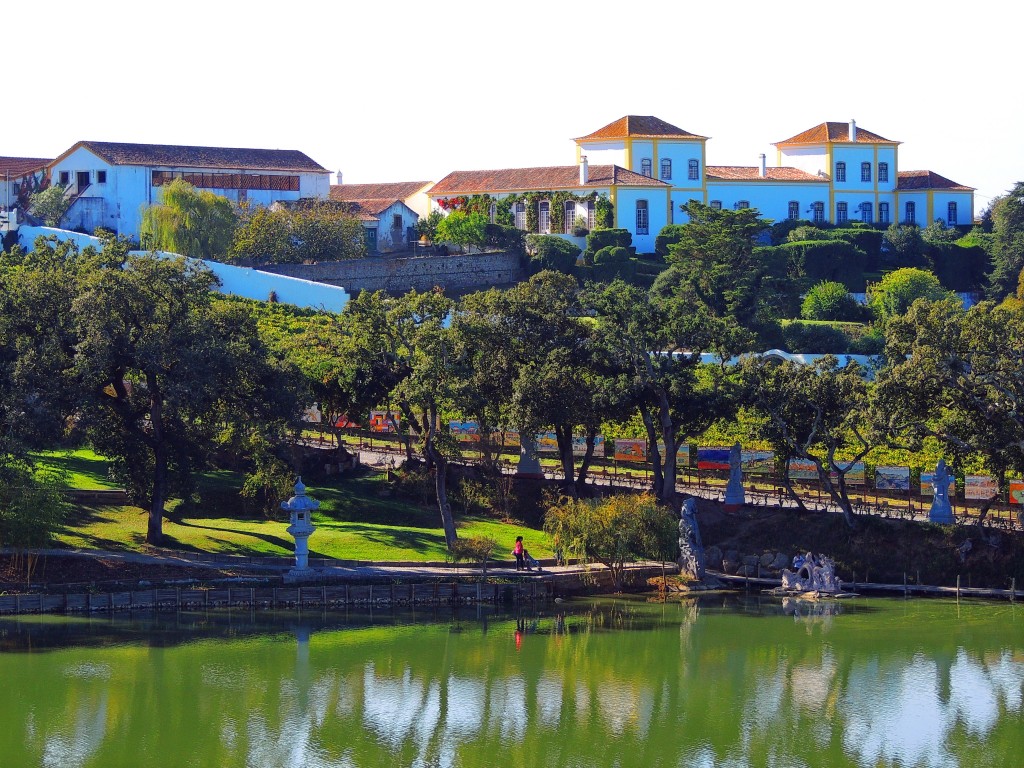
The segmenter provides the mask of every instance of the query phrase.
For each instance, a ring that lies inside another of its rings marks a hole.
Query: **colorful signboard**
[[[879,490],[910,490],[910,467],[886,466],[877,466],[875,472],[875,488]]]
[[[615,445],[614,458],[616,461],[641,463],[646,462],[647,456],[647,441],[643,439],[615,439]]]
[[[987,500],[992,498],[997,495],[999,491],[997,478],[993,476],[971,475],[965,475],[965,499],[972,500]]]
[[[557,437],[554,431],[537,433],[535,438],[536,444],[536,453],[558,453]]]
[[[341,429],[361,429],[360,425],[356,422],[350,419],[348,416],[342,415],[336,420],[334,427]]]
[[[688,444],[681,444],[677,446],[676,457],[676,464],[677,468],[688,467],[690,466],[690,448]],[[664,443],[659,441],[657,444],[658,447],[659,455],[664,456],[665,452],[665,447]]]
[[[479,425],[477,421],[465,421],[449,420],[449,426],[450,432],[457,441],[461,443],[480,443],[480,436]]]
[[[866,485],[866,469],[863,461],[857,461],[849,465],[839,464],[840,467],[849,467],[845,473],[845,483],[848,485]],[[838,475],[835,471],[830,471],[830,479],[835,483],[838,479]]]
[[[921,495],[934,495],[933,472],[922,472],[920,478]],[[956,491],[955,478],[950,478],[948,493],[948,498],[954,498]]]
[[[586,436],[573,436],[573,454],[576,456],[585,456],[587,449]],[[595,457],[604,455],[604,450],[605,438],[601,435],[596,435],[594,442],[594,450],[593,454]]]
[[[1009,482],[1009,502],[1012,504],[1020,505],[1024,504],[1024,480],[1020,479],[1011,479]]]
[[[741,465],[743,473],[752,474],[773,474],[775,467],[775,456],[772,451],[750,450],[741,450]]]
[[[731,449],[727,447],[698,447],[697,452],[697,465],[699,469],[706,470],[721,470],[728,471],[730,468],[730,457]]]
[[[396,433],[395,425],[400,424],[400,420],[399,415],[392,412],[384,411],[370,411],[369,431],[380,433]]]
[[[788,474],[790,479],[803,481],[818,480],[819,478],[816,464],[812,461],[803,459],[790,459],[788,464]]]

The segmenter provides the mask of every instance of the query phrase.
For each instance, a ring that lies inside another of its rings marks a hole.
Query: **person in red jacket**
[[[515,544],[512,553],[516,559],[516,570],[522,570],[526,567],[525,556],[525,549],[522,535],[516,537]]]

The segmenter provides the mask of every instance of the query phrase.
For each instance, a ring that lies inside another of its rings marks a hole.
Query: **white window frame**
[[[649,235],[649,206],[647,200],[642,199],[636,201],[636,227],[635,231],[637,235]]]
[[[846,223],[848,220],[848,204],[844,201],[840,201],[836,203],[836,224]]]
[[[672,178],[672,162],[670,158],[662,158],[660,161],[660,180],[670,181]]]
[[[947,225],[952,226],[957,226],[957,204],[954,200],[947,203]]]
[[[587,200],[587,225],[588,229],[593,230],[596,225],[596,203],[592,200]]]
[[[819,224],[825,222],[824,206],[824,202],[818,201],[812,204],[812,212],[813,222]]]
[[[878,172],[877,174],[879,183],[888,183],[888,162],[878,162]]]
[[[640,172],[642,176],[653,178],[652,163],[651,158],[642,158],[640,166],[641,170]]]
[[[880,202],[878,208],[878,224],[889,224],[889,202]]]
[[[690,159],[688,162],[688,180],[694,181],[699,180],[699,161],[695,159]]]
[[[846,163],[843,161],[837,161],[835,164],[835,183],[846,183]]]
[[[871,223],[873,215],[873,206],[871,202],[864,201],[860,204],[859,209],[860,209],[861,221],[865,223]]]
[[[861,182],[868,183],[872,182],[871,163],[869,162],[861,162]]]
[[[788,220],[795,220],[799,219],[800,210],[800,206],[798,201],[789,201],[788,206]]]
[[[905,224],[916,224],[916,203],[913,201],[907,201],[905,207]]]
[[[576,203],[571,200],[566,200],[563,205],[563,228],[564,234],[572,234],[576,215]]]
[[[525,202],[521,201],[517,201],[515,204],[514,223],[516,228],[522,230],[526,231],[526,209]]]
[[[550,201],[543,200],[538,202],[538,234],[550,234]]]
[[[750,208],[750,204],[748,200],[738,200],[733,204],[733,209],[738,211],[738,210]]]

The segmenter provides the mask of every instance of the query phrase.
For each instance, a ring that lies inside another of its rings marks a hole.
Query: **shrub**
[[[831,281],[840,282],[852,291],[863,290],[866,256],[861,250],[844,240],[790,242],[777,247],[787,254],[789,278],[804,281],[804,285],[809,286],[822,281]]]
[[[485,227],[485,244],[496,249],[523,256],[526,251],[525,240],[526,232],[513,226],[507,226],[495,223],[488,223]]]
[[[630,257],[630,252],[627,248],[620,246],[606,246],[595,252],[593,261],[595,265],[610,264],[620,264],[629,261]]]
[[[828,240],[832,239],[829,232],[812,224],[803,224],[790,230],[786,238],[787,242],[798,242]]]
[[[839,328],[827,323],[792,321],[784,326],[782,333],[786,350],[792,353],[825,353],[840,354],[848,352],[850,345],[850,337]]]
[[[533,265],[542,269],[549,269],[569,273],[574,265],[580,253],[580,249],[570,241],[556,235],[541,235],[531,234],[526,237],[526,249],[532,256]]]
[[[876,317],[883,322],[895,316],[904,314],[917,299],[922,298],[932,301],[940,300],[948,295],[935,275],[925,270],[914,268],[902,268],[885,275],[881,281],[873,286],[870,292],[869,304]]]
[[[663,257],[669,255],[668,246],[679,242],[683,234],[685,225],[666,225],[655,238],[655,253]]]
[[[832,281],[822,281],[812,287],[805,297],[801,307],[801,317],[807,320],[830,321],[858,321],[863,315],[860,307],[843,284]]]
[[[597,251],[608,246],[619,246],[631,249],[631,255],[636,250],[631,248],[631,235],[627,229],[595,229],[587,237],[587,244],[583,259],[589,263],[593,263],[593,258]]]
[[[470,537],[463,539],[456,539],[448,555],[451,560],[456,563],[463,561],[478,563],[486,573],[487,562],[493,553],[499,546],[497,541],[488,537]]]
[[[928,247],[928,255],[934,266],[934,271],[943,286],[951,290],[963,292],[977,290],[984,282],[985,275],[991,268],[990,260],[985,250],[979,246],[966,246],[955,243],[944,243]]]

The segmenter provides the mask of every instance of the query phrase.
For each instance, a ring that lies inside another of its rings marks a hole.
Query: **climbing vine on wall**
[[[613,224],[613,206],[608,198],[595,192],[584,195],[580,195],[567,191],[533,191],[522,193],[512,193],[499,199],[487,194],[481,194],[437,199],[438,206],[447,211],[456,210],[481,213],[490,219],[491,205],[495,207],[495,222],[505,226],[515,226],[515,204],[521,202],[525,204],[526,222],[526,231],[536,233],[539,225],[539,203],[546,200],[549,204],[550,228],[551,233],[563,233],[565,229],[565,203],[569,201],[584,204],[591,201],[595,203],[596,228],[610,228]]]

